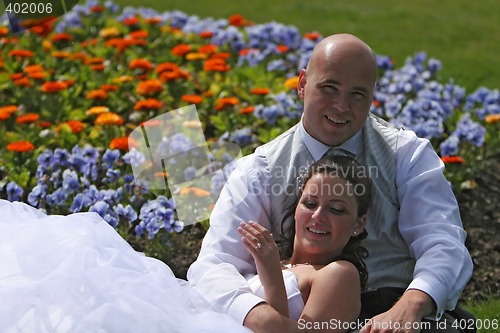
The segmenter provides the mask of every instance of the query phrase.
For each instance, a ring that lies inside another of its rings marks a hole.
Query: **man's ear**
[[[297,91],[299,98],[303,100],[304,98],[305,89],[306,79],[306,70],[304,69],[302,69],[299,75],[299,79],[297,89]]]

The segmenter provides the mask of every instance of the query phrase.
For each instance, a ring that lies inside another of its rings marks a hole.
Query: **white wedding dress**
[[[0,332],[5,333],[67,333],[72,332],[112,333],[145,332],[149,333],[234,332],[251,332],[226,315],[212,311],[207,304],[203,304],[186,282],[175,277],[169,267],[161,261],[143,255],[137,252],[109,225],[95,213],[81,213],[64,216],[48,216],[25,204],[0,200]]]

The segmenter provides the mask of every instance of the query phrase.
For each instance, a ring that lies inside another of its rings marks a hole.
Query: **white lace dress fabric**
[[[82,213],[65,216],[47,216],[28,205],[0,200],[0,333],[49,333],[90,332],[94,333],[181,332],[251,332],[228,316],[210,310],[208,304],[203,304],[186,282],[175,277],[169,267],[160,261],[143,255],[133,250],[127,242],[110,226],[95,213]]]

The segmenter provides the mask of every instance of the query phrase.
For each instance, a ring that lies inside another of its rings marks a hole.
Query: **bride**
[[[66,216],[48,216],[32,207],[22,203],[0,200],[0,331],[4,333],[113,332],[149,332],[251,332],[226,315],[212,311],[186,282],[175,277],[169,267],[160,261],[137,252],[107,223],[97,213],[79,213]]]

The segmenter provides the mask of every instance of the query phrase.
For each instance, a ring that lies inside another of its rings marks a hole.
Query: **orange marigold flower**
[[[253,107],[255,106],[249,106],[242,108],[240,111],[240,113],[244,114],[253,113],[255,108]]]
[[[311,33],[306,33],[304,34],[304,38],[315,41],[316,40],[320,37],[320,34],[317,32],[309,32]]]
[[[41,90],[46,93],[54,93],[65,90],[68,88],[68,84],[66,82],[60,81],[49,81],[47,82],[46,82],[42,85]]]
[[[81,46],[84,47],[91,46],[95,46],[97,44],[97,40],[96,38],[93,38],[86,40],[80,43]]]
[[[23,73],[15,73],[9,76],[10,80],[14,81],[20,79],[24,77]]]
[[[6,120],[10,118],[12,114],[16,112],[18,108],[18,106],[14,105],[10,105],[6,106],[0,107],[0,120]]]
[[[52,123],[48,121],[39,121],[37,122],[37,126],[38,126],[44,129],[50,128],[52,125]]]
[[[71,55],[71,53],[66,51],[53,51],[51,55],[55,58],[62,59],[69,58]]]
[[[31,87],[31,83],[29,79],[26,77],[25,77],[18,79],[13,81],[13,82],[16,86],[23,87]]]
[[[85,63],[86,63],[89,58],[88,55],[83,52],[76,52],[72,54],[69,57],[70,60],[79,60]]]
[[[99,31],[99,36],[105,38],[112,37],[116,37],[120,35],[121,34],[120,30],[116,27],[110,27],[108,28],[104,28]]]
[[[51,39],[52,42],[65,41],[67,41],[68,42],[73,40],[73,36],[71,34],[65,33],[58,33],[54,35],[53,35]]]
[[[101,89],[95,89],[97,90],[93,90],[87,93],[86,98],[87,99],[97,100],[106,99],[108,98],[108,93],[105,91]]]
[[[33,57],[34,55],[34,53],[28,50],[18,49],[16,49],[11,51],[7,54],[10,56],[17,57]]]
[[[159,63],[155,70],[155,72],[159,74],[165,71],[170,71],[170,72],[174,71],[178,71],[179,69],[178,65],[174,63],[170,62]]]
[[[0,28],[0,37],[3,37],[7,35],[9,31],[10,30],[6,27],[2,26]]]
[[[70,120],[61,124],[66,124],[71,129],[72,133],[76,134],[81,132],[84,128],[85,127],[84,123],[78,120]],[[57,131],[59,132],[60,128],[61,125],[59,125],[56,130]]]
[[[243,16],[238,14],[234,14],[229,17],[228,21],[230,25],[237,27],[243,26],[247,24],[247,22]]]
[[[492,124],[500,121],[500,114],[491,114],[486,116],[485,119],[486,122]]]
[[[43,40],[42,43],[43,50],[46,51],[50,50],[52,47],[53,46],[51,42],[47,40]]]
[[[134,59],[129,62],[129,69],[138,69],[146,71],[150,71],[153,67],[152,63],[149,60],[140,58],[138,59]]]
[[[445,164],[459,164],[464,163],[464,159],[462,157],[458,156],[442,156],[441,159]]]
[[[219,52],[211,55],[211,59],[226,59],[230,58],[231,54],[232,53],[226,52]]]
[[[280,53],[284,53],[288,52],[289,48],[288,46],[284,45],[278,45],[277,47],[277,51]]]
[[[137,30],[135,31],[131,32],[127,35],[131,38],[134,39],[139,39],[146,38],[149,36],[149,32],[145,30]]]
[[[199,104],[203,101],[203,97],[199,95],[190,95],[186,94],[186,95],[181,96],[181,100],[182,100],[188,103],[195,104]]]
[[[144,96],[154,94],[162,91],[163,90],[163,86],[161,81],[157,79],[153,79],[149,80],[146,80],[139,83],[136,89],[139,94]]]
[[[137,143],[134,139],[127,137],[118,137],[113,139],[109,145],[110,149],[117,149],[123,151],[129,151],[130,148],[136,148],[138,147]]]
[[[18,116],[16,120],[17,123],[20,124],[27,124],[36,122],[40,117],[40,115],[39,114],[31,113],[26,113],[28,114]]]
[[[161,125],[163,123],[160,120],[156,119],[151,119],[153,120],[149,120],[142,122],[141,122],[140,126],[143,127],[156,127]]]
[[[98,115],[102,113],[109,112],[110,110],[108,107],[104,106],[95,106],[86,111],[86,115]]]
[[[146,23],[151,24],[157,24],[163,22],[163,19],[160,17],[152,17],[145,19]]]
[[[32,143],[28,141],[22,140],[23,141],[19,141],[13,142],[7,145],[7,150],[15,152],[27,152],[31,151],[35,148],[33,144]]]
[[[25,73],[36,72],[42,71],[44,70],[43,66],[36,64],[34,65],[30,65],[26,66],[23,70]]]
[[[128,17],[123,20],[123,24],[130,26],[131,25],[136,25],[139,21],[138,17]]]
[[[209,71],[224,72],[229,71],[231,67],[226,63],[224,59],[219,59],[215,58],[217,59],[209,59],[204,62],[203,70],[205,71]]]
[[[28,73],[28,77],[29,77],[36,80],[41,80],[46,78],[47,74],[46,72],[42,71],[35,71],[37,72],[32,72]]]
[[[211,31],[203,31],[199,33],[199,36],[203,38],[207,38],[206,39],[210,38],[215,34]]]
[[[200,188],[196,187],[189,187],[181,189],[180,194],[183,195],[188,195],[192,194],[196,197],[205,197],[210,196],[210,192]]]
[[[100,88],[100,89],[108,92],[111,91],[116,91],[120,88],[116,85],[108,84],[103,84]]]
[[[172,54],[176,56],[183,56],[191,51],[191,46],[187,44],[178,44],[171,49]]]
[[[0,112],[5,113],[3,112],[11,114],[17,111],[18,107],[19,106],[13,105],[7,105],[9,106],[4,106],[0,107]]]
[[[210,55],[203,53],[195,52],[191,52],[187,54],[186,53],[185,59],[189,61],[202,60],[206,59]]]
[[[128,75],[122,75],[122,76],[115,78],[112,81],[115,83],[122,84],[120,83],[125,83],[133,81],[134,78],[132,76]]]
[[[101,57],[94,57],[92,58],[87,58],[86,63],[87,65],[100,64],[104,63],[105,61],[105,59]]]
[[[67,79],[60,82],[64,82],[67,86],[68,87],[70,87],[74,85],[75,84],[75,80]]]
[[[210,98],[214,96],[214,93],[211,91],[207,91],[203,93],[204,96],[208,98]]]
[[[167,82],[175,80],[180,78],[181,76],[179,71],[165,71],[160,74],[160,80],[163,82]]]
[[[284,86],[288,88],[297,90],[298,88],[299,77],[297,76],[290,78],[285,81]]]
[[[216,101],[215,108],[217,110],[221,110],[225,108],[227,106],[234,106],[238,104],[239,103],[239,99],[234,97],[227,97],[225,98],[221,98]]]
[[[124,119],[120,116],[117,114],[113,112],[109,112],[105,113],[99,114],[94,123],[97,125],[121,125],[124,123]]]
[[[100,72],[105,70],[106,66],[103,64],[97,64],[95,65],[91,65],[91,70],[95,71],[96,72]]]
[[[270,93],[270,89],[266,88],[252,88],[250,92],[255,95],[266,95]]]
[[[241,56],[245,56],[249,54],[250,50],[251,49],[245,48],[243,50],[242,48],[239,52],[240,57]]]
[[[158,109],[162,107],[164,103],[163,102],[156,99],[144,99],[146,100],[141,100],[137,102],[136,103],[134,106],[134,110],[143,110]]]
[[[96,6],[92,6],[88,9],[92,12],[95,13],[99,13],[103,11],[104,11],[104,7],[99,5],[94,5]]]
[[[198,48],[198,52],[200,53],[204,53],[208,54],[215,53],[217,50],[217,46],[213,44],[209,44],[207,45],[203,45]]]

